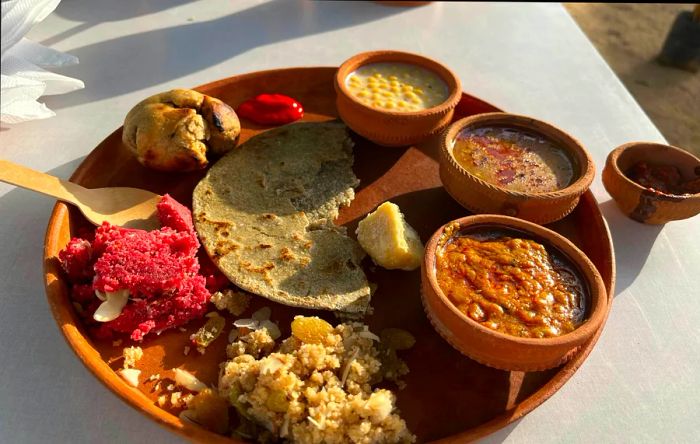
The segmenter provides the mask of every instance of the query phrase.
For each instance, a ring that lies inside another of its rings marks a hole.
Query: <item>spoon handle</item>
[[[80,204],[74,193],[79,192],[86,189],[74,183],[4,160],[0,158],[0,181],[4,182],[37,192],[68,202],[75,204]]]

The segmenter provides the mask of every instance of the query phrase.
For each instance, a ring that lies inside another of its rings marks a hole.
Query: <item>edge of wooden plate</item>
[[[198,426],[183,421],[174,415],[156,406],[136,388],[131,387],[115,373],[92,346],[86,336],[68,298],[68,288],[59,278],[61,270],[55,259],[62,246],[57,245],[59,239],[65,236],[70,224],[68,206],[58,201],[52,211],[46,231],[43,256],[43,265],[47,298],[52,313],[67,343],[89,371],[111,391],[133,408],[160,424],[189,439],[198,442],[229,444],[233,442],[245,442],[233,438],[217,434]],[[608,241],[604,248],[608,250],[609,270],[600,270],[601,274],[610,278],[605,281],[609,304],[603,324],[592,339],[549,381],[534,393],[510,410],[470,430],[435,441],[442,443],[472,441],[486,436],[525,416],[554,394],[575,372],[585,360],[600,336],[611,307],[615,283],[615,265],[613,245],[607,223],[599,211],[595,222],[599,231],[605,233]],[[336,70],[336,67],[296,67],[252,72],[214,81],[194,88],[203,92],[215,88],[236,78],[242,78],[291,69]],[[97,146],[88,155],[71,176],[70,181],[79,181],[84,177],[87,163]],[[501,109],[463,92],[461,101],[470,100],[497,111]],[[598,207],[595,198],[589,189],[581,198],[585,205]],[[121,126],[101,142],[98,147],[109,139],[121,136]]]

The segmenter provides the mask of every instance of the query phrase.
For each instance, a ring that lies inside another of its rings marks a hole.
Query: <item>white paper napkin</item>
[[[1,44],[0,63],[1,67],[0,86],[1,91],[0,110],[0,121],[7,123],[16,123],[36,119],[43,119],[56,115],[45,105],[36,100],[41,96],[67,93],[85,87],[82,81],[47,71],[45,68],[73,65],[79,63],[76,57],[48,48],[24,38],[25,34],[35,25],[47,17],[59,4],[61,0],[11,0],[1,2]]]

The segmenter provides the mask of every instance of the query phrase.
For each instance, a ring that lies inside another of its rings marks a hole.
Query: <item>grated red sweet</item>
[[[102,254],[94,265],[95,275],[93,283],[94,289],[103,292],[112,292],[122,289],[128,289],[132,298],[150,298],[178,289],[184,280],[196,275],[199,269],[199,264],[195,255],[198,247],[197,241],[191,233],[175,231],[167,227],[157,231],[126,232],[120,237],[115,236],[106,246]]]
[[[199,273],[200,267],[197,255],[199,244],[193,225],[190,211],[167,194],[158,205],[158,215],[164,227],[159,230],[149,231],[123,228],[104,223],[95,230],[93,243],[75,237],[58,256],[72,284],[71,298],[83,306],[86,321],[93,327],[91,331],[98,338],[110,338],[115,334],[128,334],[132,340],[141,341],[146,335],[182,325],[205,314],[210,296],[207,286],[207,279],[213,279],[220,284],[212,270],[208,270],[206,277]],[[95,295],[95,291],[112,292],[127,288],[130,294],[129,301],[119,316],[113,321],[101,324],[91,319],[92,314],[101,302]]]
[[[102,328],[118,332],[130,334],[131,339],[138,341],[150,332],[160,332],[167,329],[183,325],[192,320],[203,316],[206,312],[210,294],[205,286],[205,279],[198,275],[182,282],[181,286],[173,293],[150,300],[143,299],[131,301],[124,309],[119,317],[114,320],[104,324]]]
[[[124,228],[112,225],[107,222],[103,222],[102,225],[98,226],[94,233],[94,239],[92,243],[93,251],[95,258],[101,256],[106,248],[111,242],[116,241],[125,237],[131,233],[145,233],[144,230]]]
[[[158,217],[162,226],[165,227],[169,227],[177,231],[181,231],[195,233],[191,212],[188,208],[178,202],[168,194],[165,194],[157,205]]]
[[[95,297],[95,293],[92,284],[78,284],[80,283],[72,285],[70,292],[72,300],[79,303],[90,303]]]
[[[72,238],[64,249],[59,252],[59,260],[63,269],[66,273],[70,283],[78,283],[93,276],[94,272],[90,266],[92,262],[93,252],[90,242],[86,240],[78,238]]]

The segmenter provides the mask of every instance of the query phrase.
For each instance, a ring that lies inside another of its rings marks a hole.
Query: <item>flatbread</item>
[[[217,162],[195,188],[193,196],[193,213],[196,230],[205,249],[222,272],[236,285],[248,291],[287,305],[352,313],[365,312],[370,301],[370,287],[360,265],[364,252],[356,241],[346,236],[344,228],[333,225],[340,206],[348,206],[354,197],[354,188],[359,182],[352,170],[352,144],[345,126],[339,122],[290,124],[255,136]]]

